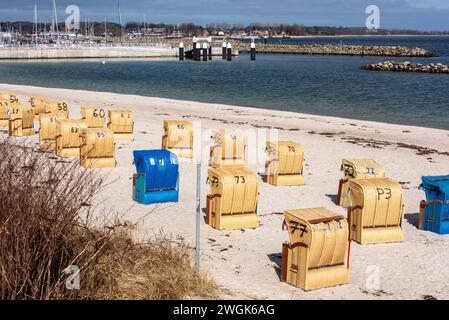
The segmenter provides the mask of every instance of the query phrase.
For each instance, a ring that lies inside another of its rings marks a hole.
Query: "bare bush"
[[[82,222],[82,215],[88,220],[91,200],[100,189],[103,182],[102,178],[91,171],[80,169],[76,162],[55,161],[45,153],[37,152],[27,144],[17,144],[8,139],[0,142],[0,174],[1,178],[0,189],[0,298],[5,299],[57,299],[65,296],[63,270],[68,266],[75,263],[73,260],[76,255],[73,239],[75,234],[86,227]]]
[[[104,187],[105,177],[95,171],[81,168],[76,161],[63,161],[35,150],[28,143],[17,143],[10,139],[4,139],[0,145],[0,299],[179,299],[191,297],[209,298],[215,296],[216,286],[204,275],[197,273],[191,264],[190,250],[184,242],[174,242],[171,238],[161,235],[146,243],[135,243],[130,234],[133,227],[115,220],[109,225],[99,226],[92,219],[94,198]],[[80,267],[81,290],[67,290],[65,283],[67,276],[64,271],[70,264]]]

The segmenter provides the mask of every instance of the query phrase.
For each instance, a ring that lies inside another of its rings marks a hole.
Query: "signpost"
[[[197,183],[196,198],[197,205],[196,210],[196,235],[195,256],[195,266],[197,271],[201,270],[200,269],[200,236],[201,214],[201,159],[197,164],[197,180],[196,185]]]

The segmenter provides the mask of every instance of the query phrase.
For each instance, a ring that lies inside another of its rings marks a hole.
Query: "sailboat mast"
[[[122,19],[120,6],[120,2],[118,0],[118,11],[119,21],[121,32],[121,36],[123,39],[124,35],[124,31],[122,23]]]
[[[37,47],[38,41],[38,24],[37,9],[37,5],[35,2],[34,17],[34,24],[33,29],[34,27],[35,43]]]
[[[59,35],[58,22],[57,15],[56,0],[52,0],[53,14],[53,20],[55,28],[54,27],[53,31],[56,31],[57,40],[57,44],[59,44]]]
[[[105,18],[105,25],[104,23],[105,28],[105,32],[104,30],[105,33],[104,32],[105,35],[105,40],[107,43],[107,21]]]

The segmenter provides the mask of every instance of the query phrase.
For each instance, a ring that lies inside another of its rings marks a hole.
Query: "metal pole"
[[[254,40],[252,43],[251,41],[251,45],[250,56],[251,61],[255,61],[256,59],[256,48]]]
[[[208,59],[208,47],[207,43],[203,43],[203,61],[207,61]]]
[[[197,166],[197,182],[196,199],[197,203],[196,214],[196,243],[195,250],[196,248],[195,255],[195,266],[198,272],[200,269],[200,232],[201,210],[201,161],[198,161]]]
[[[227,61],[232,61],[232,44],[229,42],[227,45]]]
[[[182,41],[179,45],[179,60],[182,61],[184,60],[184,45]]]
[[[200,51],[199,44],[197,41],[197,39],[195,36],[193,39],[193,59],[196,60],[200,60],[200,54],[199,49]]]
[[[224,60],[226,59],[227,49],[227,43],[224,41],[222,45],[222,59]]]
[[[212,39],[210,36],[208,39],[208,59],[211,60],[212,60]]]

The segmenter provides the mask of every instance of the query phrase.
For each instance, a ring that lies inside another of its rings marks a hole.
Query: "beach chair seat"
[[[80,165],[86,168],[111,168],[116,167],[114,134],[110,129],[104,128],[85,128],[81,130],[81,140],[82,140],[80,148]]]
[[[30,136],[36,133],[34,126],[34,112],[33,108],[27,106],[17,105],[12,105],[9,110],[10,114],[9,123],[9,135],[17,137]]]
[[[134,162],[137,172],[133,177],[133,198],[136,202],[147,205],[150,204],[170,202],[178,202],[179,196],[179,162],[176,154],[164,149],[162,150],[146,150],[134,151]]]
[[[45,113],[41,113],[39,116],[40,127],[39,132],[39,144],[40,148],[44,150],[55,149],[57,132],[57,120],[65,119],[66,114],[62,113],[53,113],[49,114]]]
[[[222,129],[220,130],[212,130],[211,135],[211,148],[209,166],[216,168],[234,166],[245,166],[246,150],[246,139],[242,130],[232,130]]]
[[[86,123],[82,120],[78,119],[61,119],[56,121],[56,155],[60,157],[80,157],[80,148],[82,144],[82,137],[81,133],[82,129],[86,129],[87,127]]]
[[[318,208],[302,209],[293,209],[285,210],[284,215],[284,224],[287,228],[290,242],[283,244],[282,250],[281,281],[282,281],[307,291],[322,288],[347,284],[349,280],[349,242],[348,240],[349,228],[347,220],[343,216],[338,215],[323,207]]]
[[[259,223],[257,212],[257,207],[259,192],[259,186],[258,177],[256,173],[243,166],[236,166],[232,167],[209,168],[208,173],[208,179],[210,186],[210,193],[207,197],[206,212],[206,223],[215,228],[221,230],[227,230],[251,228],[257,228]]]
[[[60,100],[46,99],[45,99],[41,101],[44,104],[45,108],[45,113],[59,113],[57,114],[63,113],[66,115],[66,119],[69,119],[70,109],[69,104],[64,101]]]
[[[267,183],[277,186],[299,186],[304,184],[303,168],[304,166],[304,147],[299,143],[292,141],[284,141],[272,142],[268,141],[266,146],[267,160],[265,166],[265,174]]]
[[[108,118],[109,120],[107,126],[110,129],[114,132],[114,138],[117,140],[121,140],[134,141],[134,117],[132,111],[128,109],[112,109],[108,111]]]
[[[351,239],[361,244],[373,244],[382,243],[401,242],[404,236],[402,227],[404,211],[403,198],[403,191],[401,185],[397,182],[387,178],[374,178],[370,179],[352,179],[349,184],[351,202],[348,211],[348,219],[351,227],[350,231]]]
[[[107,114],[105,109],[99,106],[81,106],[81,108],[80,108],[82,120],[84,120],[88,128],[102,128],[105,126],[106,118]]]
[[[11,106],[10,106],[8,101],[4,100],[0,100],[0,127],[8,127],[9,125],[9,121],[11,113]]]
[[[340,180],[338,192],[337,204],[345,208],[349,207],[350,200],[348,196],[349,192],[349,181],[353,179],[360,179],[381,178],[385,177],[385,170],[383,166],[372,159],[343,159],[342,161],[341,170],[343,173],[344,178]]]
[[[40,115],[46,113],[46,105],[50,100],[46,98],[37,96],[29,96],[28,99],[29,105],[34,109],[35,117],[35,121],[39,121],[40,119]]]
[[[20,102],[19,96],[17,94],[13,93],[0,93],[0,101],[5,101],[11,106],[17,105],[21,105]]]
[[[163,124],[164,132],[162,139],[162,149],[166,149],[174,153],[179,157],[184,158],[193,158],[193,125],[191,121],[185,120],[165,120]]]
[[[426,195],[426,201],[423,201],[421,206],[420,229],[433,232],[442,235],[449,234],[449,175],[443,176],[423,176],[420,188],[424,190]]]

